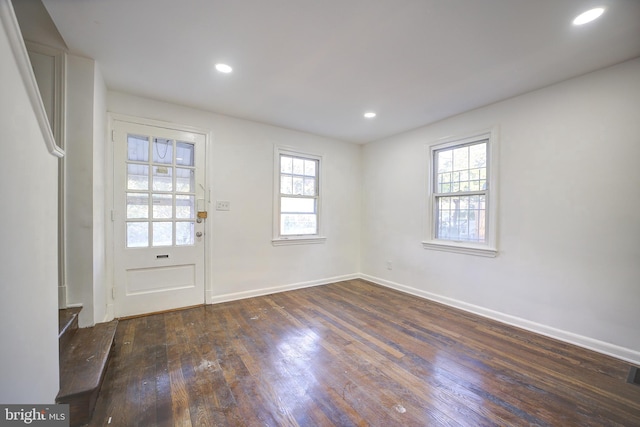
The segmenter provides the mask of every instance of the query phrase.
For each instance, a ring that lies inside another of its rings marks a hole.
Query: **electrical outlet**
[[[392,270],[393,269],[393,265],[392,261],[387,261],[386,264],[386,266],[388,270]]]
[[[230,209],[230,202],[228,201],[216,201],[216,210],[221,211],[229,211]]]

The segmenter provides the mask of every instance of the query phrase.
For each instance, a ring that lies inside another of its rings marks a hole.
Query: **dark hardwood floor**
[[[640,426],[640,386],[627,383],[630,364],[360,280],[355,280],[267,296],[121,321],[118,327],[115,349],[92,420],[91,426],[431,426],[452,425],[475,426]]]

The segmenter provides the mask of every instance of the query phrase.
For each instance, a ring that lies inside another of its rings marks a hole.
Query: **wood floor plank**
[[[492,426],[640,426],[640,387],[627,383],[628,363],[361,280],[353,280],[255,298],[120,321],[114,351],[91,425],[112,426]]]

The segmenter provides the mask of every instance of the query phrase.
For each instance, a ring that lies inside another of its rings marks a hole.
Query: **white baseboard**
[[[305,282],[271,287],[248,291],[218,295],[214,295],[212,290],[207,290],[206,304],[215,304],[260,296],[287,291],[328,284],[343,281],[356,279],[361,276],[358,274],[352,274],[348,275],[345,275]]]
[[[105,316],[103,322],[105,323],[114,320],[115,316],[115,312],[114,305],[113,303],[108,303],[106,307],[106,311]]]
[[[71,304],[67,304],[66,307],[69,308],[82,308],[83,306],[83,304],[81,303],[75,303]]]
[[[555,328],[489,309],[447,297],[364,274],[359,274],[360,278],[389,288],[437,302],[510,325],[591,350],[629,362],[640,366],[640,352],[613,344],[591,338]]]

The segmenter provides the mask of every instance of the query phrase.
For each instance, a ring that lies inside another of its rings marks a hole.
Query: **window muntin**
[[[282,237],[293,236],[309,236],[318,235],[319,223],[318,218],[319,196],[319,159],[305,156],[286,153],[279,153],[279,193],[278,197],[279,225],[278,236]]]
[[[488,139],[477,142],[439,149],[433,152],[433,159],[435,179],[433,181],[433,201],[435,209],[435,239],[480,243],[486,243],[486,230],[487,226],[486,203],[488,191],[487,169],[488,169],[487,159]]]

